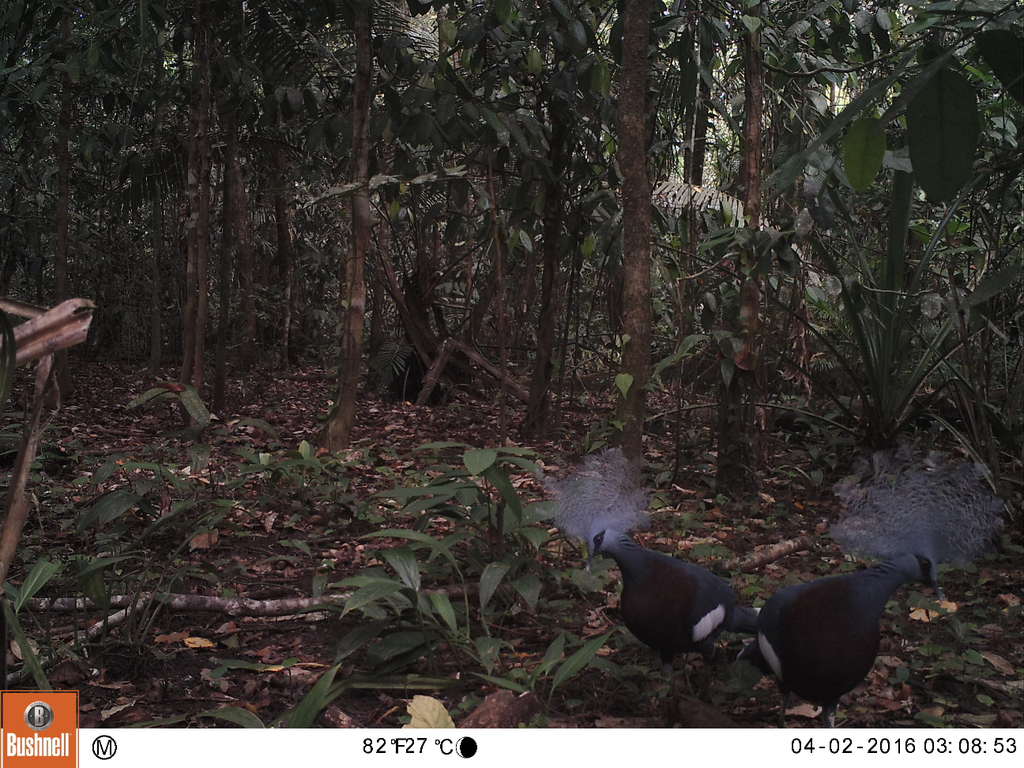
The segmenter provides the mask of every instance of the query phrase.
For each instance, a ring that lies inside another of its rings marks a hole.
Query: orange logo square
[[[78,768],[78,691],[1,691],[0,696],[0,732],[2,739],[0,746],[0,768]]]

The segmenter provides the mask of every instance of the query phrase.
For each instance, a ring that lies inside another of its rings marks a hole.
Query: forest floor
[[[79,689],[82,727],[142,724],[224,726],[241,709],[268,725],[307,698],[315,681],[332,669],[337,697],[321,706],[315,725],[340,727],[401,726],[414,693],[435,696],[462,725],[502,685],[537,694],[526,722],[561,727],[709,725],[776,726],[779,696],[773,679],[754,680],[731,662],[746,638],[724,634],[713,659],[679,655],[669,679],[652,653],[619,624],[616,570],[606,567],[584,574],[580,549],[538,523],[543,543],[527,565],[542,578],[534,600],[500,589],[485,614],[468,585],[463,592],[442,556],[421,564],[424,586],[443,591],[470,616],[421,655],[380,657],[382,646],[419,636],[411,608],[395,626],[387,595],[343,615],[344,599],[305,612],[285,602],[332,594],[350,595],[366,574],[394,575],[386,551],[411,542],[379,531],[412,528],[418,519],[386,493],[393,488],[422,486],[445,473],[430,455],[445,454],[455,466],[466,447],[420,447],[442,441],[482,447],[499,445],[501,413],[492,401],[463,394],[438,407],[417,407],[368,392],[360,399],[353,449],[335,459],[315,450],[333,385],[321,371],[261,372],[231,382],[227,406],[199,439],[182,433],[182,410],[173,404],[127,406],[157,383],[140,368],[96,363],[76,366],[76,390],[49,421],[29,488],[35,501],[9,581],[20,590],[33,566],[48,559],[58,569],[17,615],[54,687]],[[850,470],[856,450],[822,431],[766,431],[759,436],[761,490],[756,500],[728,503],[710,492],[711,411],[696,409],[678,423],[672,416],[651,421],[646,452],[655,493],[652,527],[638,535],[643,544],[712,568],[713,562],[805,536],[811,547],[730,579],[742,604],[757,604],[783,585],[857,568],[826,534],[839,509],[831,485]],[[1024,631],[1020,602],[1024,569],[1020,509],[1013,509],[998,554],[986,555],[969,568],[945,568],[939,573],[951,610],[936,613],[931,591],[915,584],[898,591],[883,621],[882,648],[870,676],[841,703],[841,726],[925,726],[1021,726]],[[534,462],[559,476],[602,434],[600,416],[609,412],[608,394],[577,396],[555,440],[529,444]],[[17,443],[27,377],[16,386],[0,433],[9,466]],[[140,591],[166,592],[208,602],[135,605],[115,619],[118,596]],[[16,642],[8,644],[7,667],[20,687],[36,687]],[[109,607],[64,613],[41,599],[84,595]],[[562,659],[607,632],[608,640],[574,675]],[[545,494],[533,475],[513,471],[512,484],[525,501],[541,501]],[[811,706],[791,700],[787,726],[819,726]],[[443,516],[426,529],[437,538],[453,531]],[[481,635],[503,641],[489,662]],[[452,548],[456,558],[473,557],[472,542]],[[653,410],[670,413],[675,403],[656,401]],[[509,408],[508,423],[516,426],[522,412]],[[91,629],[89,643],[74,641],[82,629]]]

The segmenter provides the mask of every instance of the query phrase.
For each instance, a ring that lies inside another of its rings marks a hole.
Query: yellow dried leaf
[[[910,616],[912,620],[924,622],[929,622],[938,617],[940,615],[936,612],[930,611],[922,608],[918,608],[911,611]]]
[[[187,647],[192,648],[212,648],[215,644],[208,639],[200,637],[187,637],[184,642]]]
[[[408,712],[412,720],[403,728],[454,728],[455,724],[443,704],[438,700],[429,696],[416,695],[408,706]]]

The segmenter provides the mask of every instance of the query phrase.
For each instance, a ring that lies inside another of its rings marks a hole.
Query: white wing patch
[[[693,643],[698,644],[710,635],[724,621],[726,614],[726,610],[724,606],[720,604],[700,619],[694,626],[692,631]]]
[[[773,672],[780,681],[783,679],[781,664],[777,654],[766,637],[762,633],[758,633],[758,645],[763,658],[767,661]]]

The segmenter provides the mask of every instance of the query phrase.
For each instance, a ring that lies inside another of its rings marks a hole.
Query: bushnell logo
[[[32,702],[25,710],[24,717],[25,724],[34,731],[39,732],[43,731],[50,727],[54,720],[54,714],[53,710],[46,702],[40,701]]]

